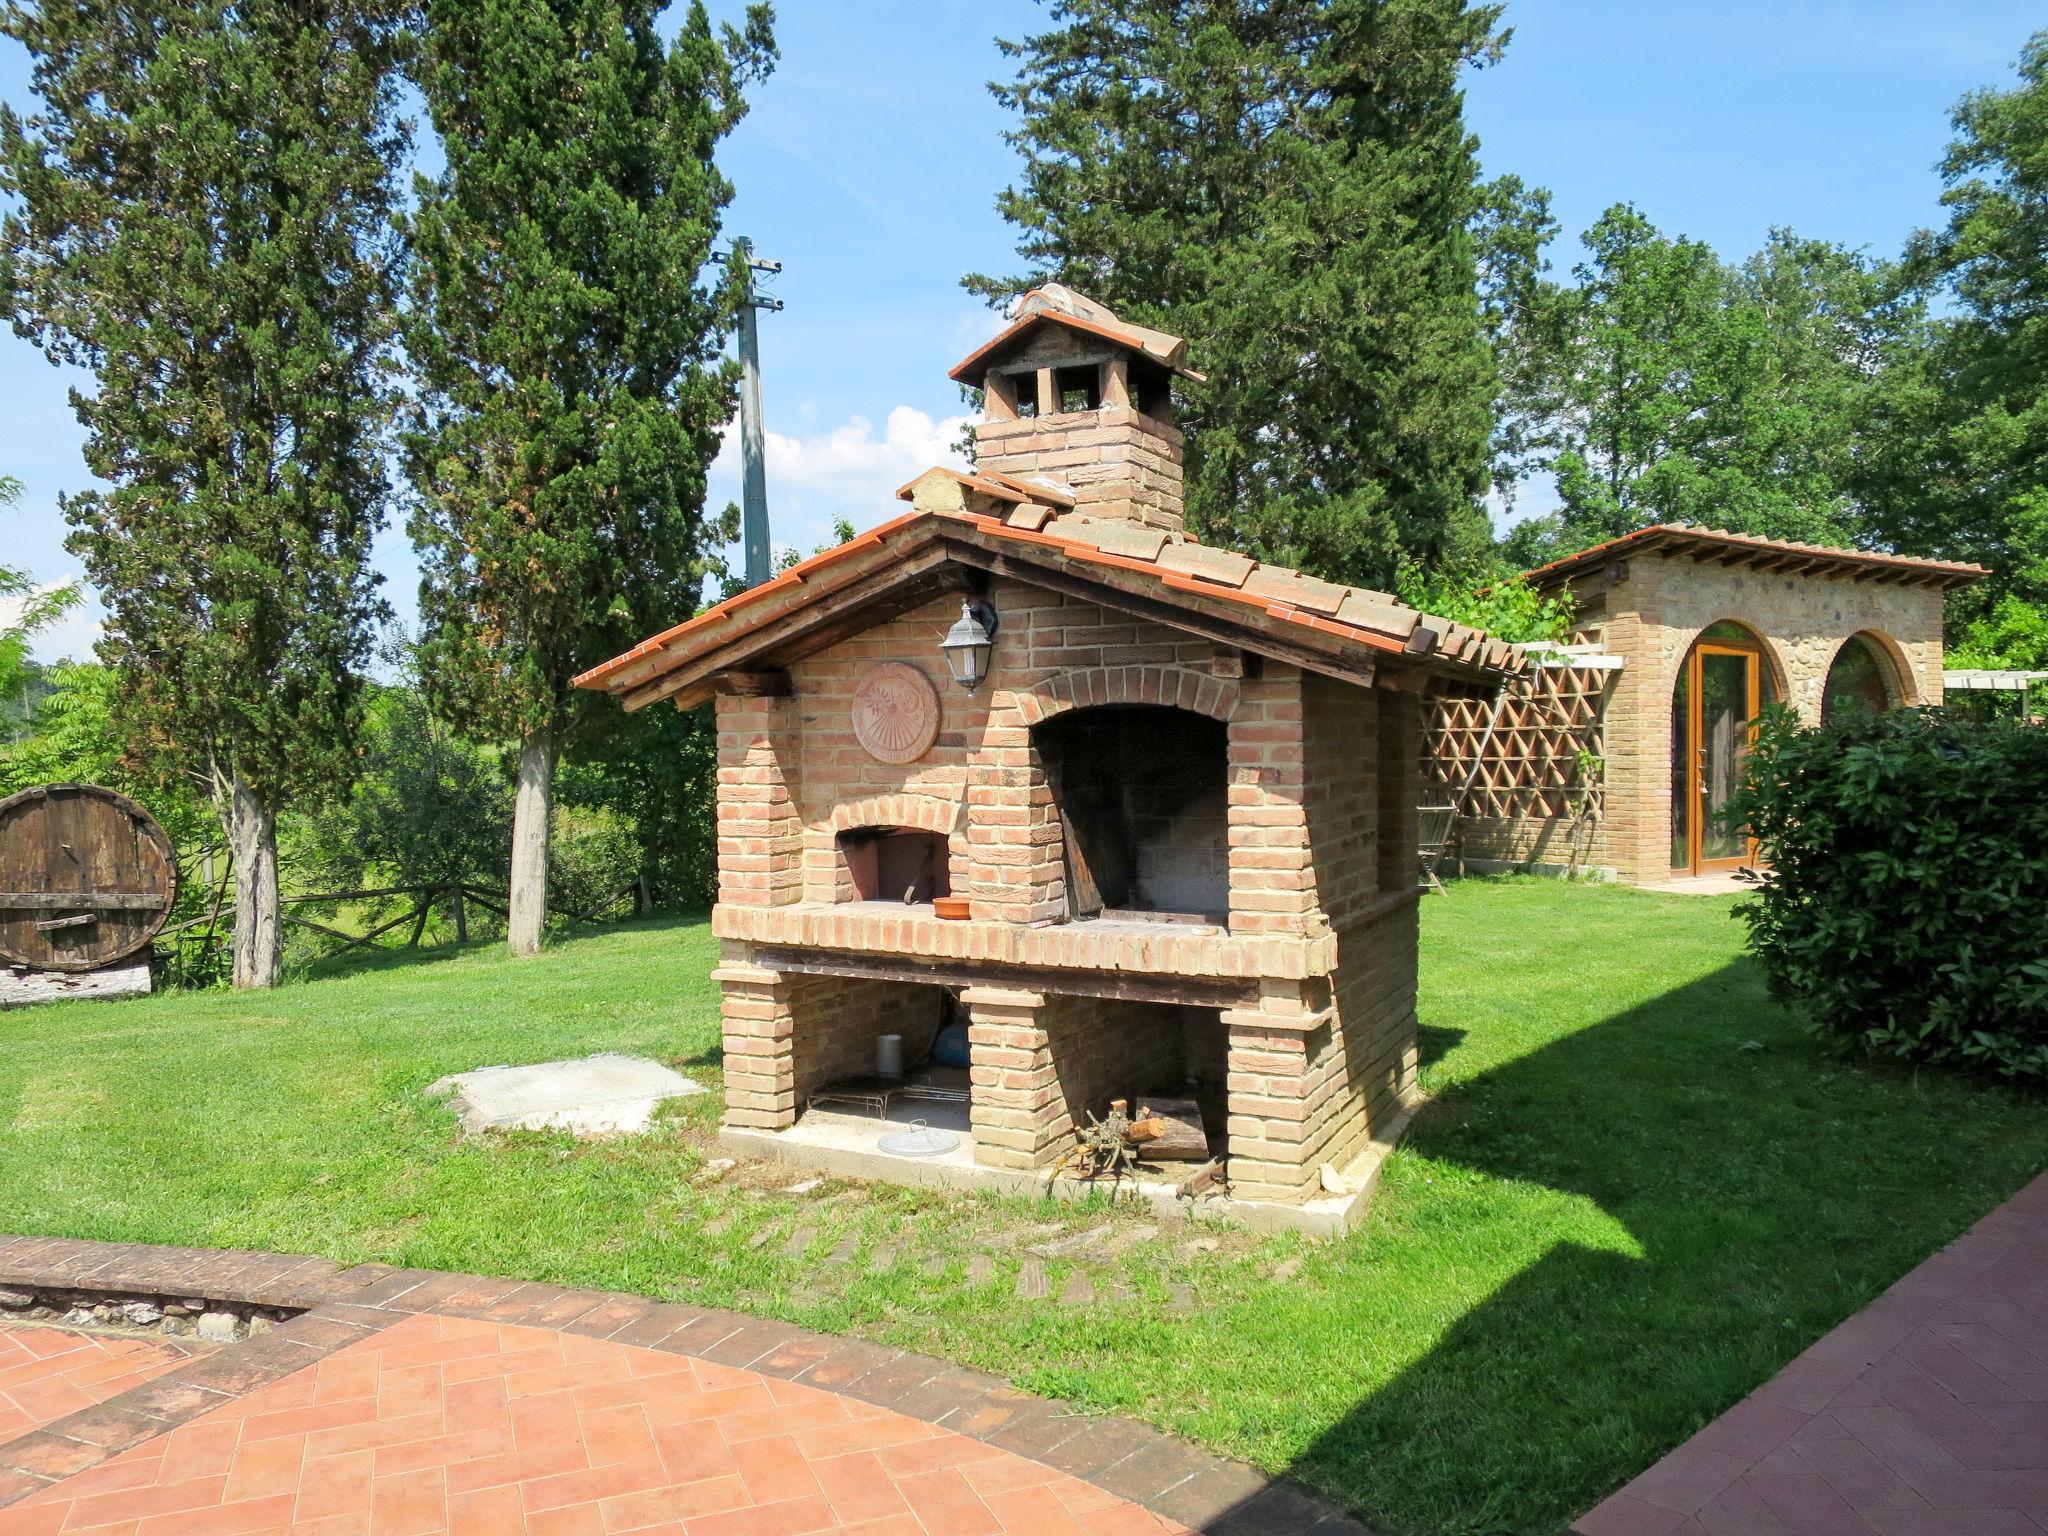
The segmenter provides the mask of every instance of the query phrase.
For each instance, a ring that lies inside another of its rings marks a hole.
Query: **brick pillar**
[[[1266,677],[1246,680],[1228,726],[1228,817],[1230,928],[1233,934],[1304,934],[1322,928],[1306,808],[1305,753],[1299,672],[1291,667],[1269,663]]]
[[[802,820],[798,809],[800,725],[795,697],[760,698],[719,696],[715,701],[718,736],[718,826],[719,902],[747,906],[778,906],[802,900],[804,867]]]
[[[1381,690],[1376,693],[1377,763],[1376,837],[1379,857],[1378,886],[1385,894],[1412,889],[1421,882],[1418,851],[1424,704],[1419,694]]]
[[[1319,1142],[1311,1097],[1315,1014],[1306,995],[1271,987],[1255,1007],[1223,1010],[1221,1017],[1227,1032],[1228,1173],[1233,1194],[1242,1198],[1298,1202],[1310,1198],[1318,1188],[1319,1168],[1310,1155]]]
[[[973,919],[1018,924],[1054,921],[1065,913],[1061,836],[1049,789],[1032,749],[1029,722],[1015,692],[999,675],[984,693],[986,714],[969,722],[968,737],[975,745],[968,767],[966,833],[970,858],[968,890]],[[1003,583],[994,594],[1001,620],[996,665],[1001,674],[1004,643],[1024,652],[1038,613],[1032,594]]]
[[[971,1058],[971,1121],[977,1164],[1028,1171],[1047,1165],[1065,1148],[1057,1144],[1067,1118],[1056,1080],[1046,1018],[1047,998],[1040,993],[992,987],[970,987],[960,994],[968,1011]]]
[[[778,1130],[793,1126],[796,1116],[793,1040],[794,1034],[793,992],[796,978],[737,958],[728,958],[710,974],[720,984],[726,1101],[724,1124],[735,1127]]]
[[[1617,675],[1606,707],[1603,823],[1596,841],[1596,859],[1613,867],[1622,880],[1639,883],[1670,878],[1670,797],[1672,684],[1682,646],[1662,628],[1645,624],[1635,612],[1614,613],[1605,625],[1604,642],[1609,651],[1629,657],[1628,665]]]

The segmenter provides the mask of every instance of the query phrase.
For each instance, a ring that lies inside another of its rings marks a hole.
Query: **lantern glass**
[[[952,677],[969,693],[973,693],[988,675],[997,621],[995,611],[988,605],[963,598],[961,616],[948,631],[940,646]]]

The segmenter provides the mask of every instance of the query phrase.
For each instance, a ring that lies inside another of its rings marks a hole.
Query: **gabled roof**
[[[970,585],[978,571],[1038,585],[1362,685],[1384,664],[1439,683],[1489,686],[1526,665],[1511,646],[1465,626],[1422,614],[1386,593],[1331,583],[1126,521],[1057,516],[1042,500],[1012,500],[1020,486],[1045,499],[1050,488],[1001,478],[937,470],[904,488],[913,492],[937,473],[962,490],[956,510],[915,510],[810,559],[578,676],[576,684],[622,698],[629,710],[670,698],[687,708],[711,696],[715,673],[789,663],[893,614]]]
[[[1747,566],[1774,573],[1842,575],[1858,579],[1941,586],[1944,590],[1965,586],[1991,574],[1982,566],[1760,537],[1680,524],[1657,524],[1602,543],[1528,572],[1526,580],[1540,588],[1554,587],[1569,577],[1635,552],[1689,557],[1700,562]]]
[[[1050,324],[1121,345],[1194,382],[1204,382],[1204,376],[1187,366],[1187,344],[1183,338],[1121,320],[1105,306],[1059,284],[1045,284],[1026,293],[1017,303],[1011,323],[995,337],[973,351],[950,371],[949,377],[958,382],[978,386],[989,363],[1043,325]]]

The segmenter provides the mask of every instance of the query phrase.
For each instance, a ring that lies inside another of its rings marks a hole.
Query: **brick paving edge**
[[[260,1338],[232,1345],[0,1446],[0,1508],[24,1498],[421,1312],[559,1331],[708,1360],[844,1395],[1025,1456],[1213,1536],[1368,1536],[1366,1529],[1290,1480],[1276,1480],[1132,1419],[1096,1415],[1021,1391],[992,1375],[866,1341],[822,1335],[774,1320],[617,1293],[370,1263],[349,1266],[302,1256],[0,1235],[0,1287],[93,1288],[138,1295],[191,1296],[300,1311]]]

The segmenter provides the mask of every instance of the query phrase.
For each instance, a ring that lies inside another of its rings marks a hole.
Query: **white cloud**
[[[861,530],[900,514],[906,506],[894,499],[895,490],[925,469],[937,465],[967,467],[954,448],[970,418],[966,413],[937,418],[909,404],[891,408],[880,428],[864,414],[818,433],[790,435],[769,430],[765,435],[767,488],[771,535],[777,548],[792,547],[807,553],[829,539],[833,519],[843,517]],[[715,507],[740,497],[740,447],[736,424],[728,430],[710,475],[710,502]]]
[[[94,594],[87,588],[85,602],[70,609],[57,621],[42,628],[31,638],[30,653],[39,663],[50,664],[63,660],[88,661],[93,659],[93,648],[102,633],[104,613]],[[0,598],[0,631],[11,629],[19,622],[27,598]],[[66,583],[49,582],[37,585],[35,596],[41,596],[57,590]]]

